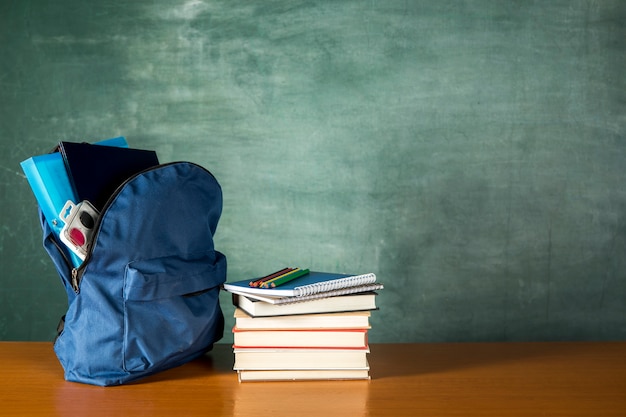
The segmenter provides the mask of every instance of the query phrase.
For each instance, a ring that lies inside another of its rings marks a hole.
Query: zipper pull
[[[77,295],[80,291],[79,284],[78,274],[78,270],[77,268],[73,268],[71,272],[71,285]]]

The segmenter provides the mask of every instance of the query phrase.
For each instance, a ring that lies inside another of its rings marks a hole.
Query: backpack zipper
[[[72,268],[71,273],[71,285],[74,291],[78,295],[80,292],[80,283],[82,280],[86,266],[91,257],[92,251],[100,231],[101,220],[109,207],[117,196],[128,183],[140,175],[145,173],[172,165],[183,163],[182,161],[177,161],[157,165],[148,168],[133,175],[120,184],[109,198],[103,207],[101,212],[96,221],[90,247],[85,258],[81,264],[77,267]],[[205,168],[197,164],[190,162],[183,162],[201,168],[215,178],[212,173]],[[72,265],[71,264],[68,260],[68,265]]]

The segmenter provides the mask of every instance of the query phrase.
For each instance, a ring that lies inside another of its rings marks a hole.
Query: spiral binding
[[[344,288],[358,286],[373,283],[375,282],[376,278],[375,274],[371,273],[366,274],[342,278],[335,280],[321,282],[294,288],[295,297],[300,297],[318,293],[326,292]]]
[[[380,290],[384,288],[383,284],[370,283],[368,284],[352,287],[334,290],[323,293],[311,294],[299,297],[295,296],[285,297],[277,299],[272,303],[276,305],[281,305],[292,304],[315,300],[325,298],[370,292]]]

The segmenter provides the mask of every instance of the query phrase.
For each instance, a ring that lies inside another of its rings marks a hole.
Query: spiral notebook
[[[244,295],[248,294],[253,295],[253,294],[271,297],[301,297],[360,286],[375,283],[377,277],[372,273],[357,275],[342,274],[312,271],[307,274],[275,288],[265,288],[251,287],[250,282],[256,279],[248,279],[224,284],[224,289],[231,292]]]

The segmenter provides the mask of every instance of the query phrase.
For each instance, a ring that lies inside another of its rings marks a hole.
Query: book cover
[[[243,294],[247,294],[271,297],[299,297],[327,292],[330,291],[370,284],[376,282],[376,276],[372,273],[360,275],[354,275],[322,272],[310,271],[309,273],[275,288],[265,288],[253,287],[249,284],[257,278],[243,280],[224,284],[224,289],[236,293]]]

